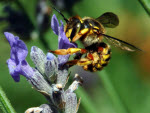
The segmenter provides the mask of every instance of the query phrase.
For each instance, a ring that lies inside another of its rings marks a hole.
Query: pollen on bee
[[[102,66],[103,65],[107,63],[106,61],[102,60],[101,61]]]
[[[93,70],[93,72],[97,71],[97,70],[94,66],[92,70]]]
[[[104,48],[103,51],[104,54],[107,54],[108,52],[108,48]]]
[[[96,68],[102,68],[102,66],[98,63],[97,65],[96,63]]]
[[[87,71],[88,70],[88,66],[86,65],[82,68]]]
[[[103,59],[106,60],[109,58],[110,58],[110,54],[106,54],[108,55],[103,55]]]

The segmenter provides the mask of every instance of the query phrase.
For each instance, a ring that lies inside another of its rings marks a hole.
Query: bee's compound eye
[[[80,30],[81,28],[81,23],[77,23],[76,26],[76,28],[77,32],[76,30],[77,34]]]
[[[76,26],[79,28],[81,27],[81,24],[79,23],[78,22]]]

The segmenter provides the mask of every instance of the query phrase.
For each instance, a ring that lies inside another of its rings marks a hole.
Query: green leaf
[[[4,113],[16,113],[14,109],[11,105],[9,101],[1,87],[0,88],[0,108],[3,112]]]
[[[148,14],[149,16],[150,14],[150,0],[139,0],[140,3],[145,10]]]

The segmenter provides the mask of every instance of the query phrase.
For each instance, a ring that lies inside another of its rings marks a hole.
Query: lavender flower
[[[7,60],[7,64],[8,64],[9,71],[11,75],[16,82],[19,82],[20,78],[20,75],[22,75],[26,77],[27,78],[31,78],[29,77],[33,75],[30,74],[34,72],[33,71],[32,69],[28,64],[25,59],[28,53],[27,47],[26,46],[24,42],[20,40],[19,41],[19,37],[16,37],[12,34],[7,32],[3,33],[5,34],[5,36],[7,39],[11,47],[10,59]],[[25,71],[26,69],[26,73]]]
[[[33,83],[35,84],[32,84],[37,90],[46,92],[47,93],[52,94],[50,90],[51,88],[48,84],[44,79],[42,75],[35,69],[34,69],[31,67],[30,66],[25,59],[28,53],[27,47],[26,47],[25,43],[21,40],[19,40],[19,37],[15,37],[13,34],[6,32],[4,33],[11,47],[10,59],[7,60],[7,64],[8,64],[9,71],[11,75],[16,82],[19,82],[20,78],[20,75],[22,75],[27,78],[28,81]],[[38,83],[36,82],[40,81],[42,83],[38,85],[37,86],[34,82]]]
[[[78,109],[80,102],[81,101],[77,102],[77,98],[75,93],[74,92],[78,87],[78,85],[82,82],[81,78],[77,75],[74,77],[76,78],[66,91],[64,89],[66,84],[69,77],[68,70],[68,66],[66,65],[62,66],[62,64],[64,64],[68,61],[69,57],[69,55],[60,55],[56,57],[51,53],[47,53],[47,55],[45,55],[43,51],[39,48],[35,46],[34,45],[31,49],[30,56],[35,65],[35,68],[30,67],[26,60],[25,59],[28,53],[27,47],[23,41],[19,40],[19,37],[17,37],[10,33],[6,32],[5,31],[5,36],[9,42],[9,43],[11,47],[11,53],[10,58],[7,62],[10,73],[15,81],[18,82],[20,79],[20,75],[22,75],[27,78],[28,81],[34,88],[45,96],[49,103],[50,104],[44,104],[39,107],[27,109],[26,113],[29,113],[35,111],[42,113],[50,113],[54,112],[56,113],[60,111],[61,110],[65,111],[65,113],[76,113]],[[76,45],[70,42],[69,41],[64,32],[63,24],[61,21],[61,25],[60,27],[57,19],[55,15],[53,15],[52,20],[52,28],[54,31],[54,33],[58,35],[59,50],[60,49],[66,49],[72,47],[76,47]]]

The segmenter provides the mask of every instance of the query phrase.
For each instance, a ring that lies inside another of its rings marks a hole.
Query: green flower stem
[[[85,108],[86,112],[87,113],[99,113],[96,109],[91,99],[88,95],[86,91],[81,87],[80,87],[76,90],[76,94],[80,97],[81,97],[81,105]],[[79,109],[80,109],[80,108],[79,107]]]
[[[139,0],[140,3],[148,14],[150,17],[150,1],[148,0]]]
[[[127,108],[123,103],[121,100],[120,96],[118,94],[113,86],[114,85],[110,82],[112,81],[110,80],[108,75],[106,71],[104,70],[98,73],[101,80],[103,84],[111,99],[113,103],[116,108],[117,113],[129,113],[128,109]]]
[[[4,113],[16,113],[14,109],[11,105],[9,101],[1,87],[0,88],[0,108],[3,112]]]

